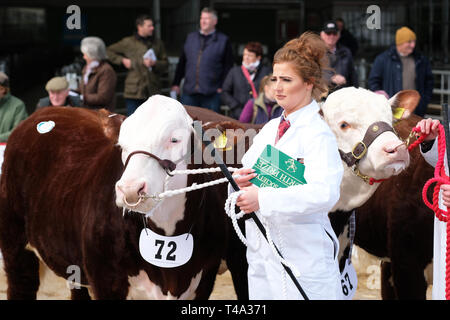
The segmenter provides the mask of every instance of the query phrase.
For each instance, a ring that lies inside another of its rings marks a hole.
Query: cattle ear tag
[[[36,128],[37,130],[40,134],[44,134],[50,132],[55,126],[55,122],[50,120],[51,121],[43,121],[37,124]]]
[[[139,242],[139,250],[142,257],[148,262],[153,265],[164,268],[174,268],[183,265],[189,261],[193,252],[193,238],[192,234],[188,233],[177,236],[163,236],[158,234],[147,228],[143,228],[141,232]]]
[[[231,147],[226,147],[228,139],[227,138],[225,131],[223,133],[214,140],[214,148],[226,151],[229,150],[231,150]]]
[[[397,107],[399,108],[395,108],[393,112],[393,117],[398,120],[400,120],[402,118],[405,111],[405,108]]]

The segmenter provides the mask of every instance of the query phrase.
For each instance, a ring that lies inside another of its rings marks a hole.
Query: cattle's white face
[[[342,89],[330,94],[322,107],[323,116],[335,135],[337,139],[339,149],[346,153],[352,151],[355,145],[363,139],[370,125],[381,120],[392,126],[393,116],[390,102],[385,97],[361,88],[357,89],[352,87]],[[401,172],[409,165],[409,154],[405,145],[392,131],[385,131],[375,139],[369,147],[364,157],[359,161],[358,166],[361,173],[376,179],[386,179]],[[350,210],[363,204],[375,191],[377,184],[371,186],[355,175],[348,166],[344,164],[345,172],[341,187],[341,198],[333,210]]]
[[[193,129],[192,125],[193,121],[188,115],[182,105],[175,100],[161,95],[153,95],[129,117],[125,120],[121,126],[118,143],[122,149],[122,160],[124,165],[130,153],[139,150],[149,152],[162,159],[167,159],[177,164],[177,169],[185,169],[187,166],[185,157],[187,154]],[[166,186],[169,190],[185,187],[187,182],[187,175],[176,175],[168,180],[169,184],[165,186],[167,174],[163,167],[153,158],[144,154],[135,154],[129,158],[129,162],[116,186],[116,203],[119,207],[123,207],[141,213],[148,214],[154,209],[158,202],[151,198],[139,199],[139,194],[156,195],[164,192]],[[172,197],[170,201],[175,211],[185,204],[177,201],[177,197]]]

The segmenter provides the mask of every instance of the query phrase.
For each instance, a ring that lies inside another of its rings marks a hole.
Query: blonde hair
[[[263,93],[264,91],[264,87],[267,85],[271,85],[270,79],[272,75],[273,74],[269,74],[265,76],[261,79],[259,89],[259,94]]]
[[[291,40],[275,53],[273,64],[289,62],[292,63],[296,72],[306,83],[313,84],[312,96],[315,100],[319,100],[328,94],[328,86],[326,81],[323,76],[323,71],[329,68],[329,63],[327,55],[327,47],[319,35],[309,31],[304,33],[299,37]]]

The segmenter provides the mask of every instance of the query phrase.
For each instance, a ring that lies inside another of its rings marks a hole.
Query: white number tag
[[[191,234],[184,234],[177,236],[169,237],[160,235],[147,228],[146,228],[141,231],[139,242],[139,248],[141,256],[149,263],[156,266],[166,268],[171,268],[181,266],[189,261],[193,252],[193,238]]]
[[[357,275],[353,265],[351,263],[348,259],[346,259],[345,264],[344,270],[341,274],[341,282],[343,294],[345,300],[352,300],[354,295],[355,295],[357,287]]]

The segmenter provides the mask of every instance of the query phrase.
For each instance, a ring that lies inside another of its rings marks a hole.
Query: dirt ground
[[[375,257],[370,255],[360,248],[357,247],[353,252],[352,261],[358,276],[358,284],[356,293],[353,300],[380,300],[380,282],[379,278],[380,272],[380,260]],[[70,299],[70,293],[67,287],[65,280],[57,276],[41,263],[41,285],[38,294],[38,300],[63,300]],[[210,300],[235,300],[236,298],[232,284],[230,272],[226,272],[217,276],[215,286],[212,294]],[[6,278],[3,268],[3,261],[0,257],[0,300],[5,300],[7,287]],[[427,298],[431,299],[431,285],[427,292]]]

